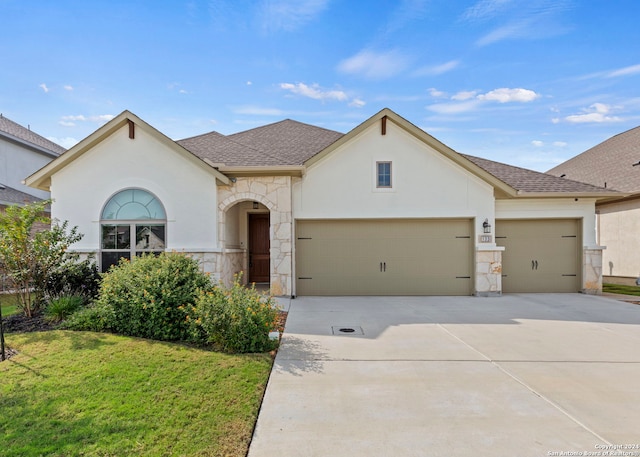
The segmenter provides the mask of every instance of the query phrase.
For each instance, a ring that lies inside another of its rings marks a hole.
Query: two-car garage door
[[[473,254],[475,246],[471,221],[462,219],[432,220],[403,219],[399,220],[300,220],[296,222],[296,294],[301,295],[469,295],[473,293]],[[581,224],[580,220],[496,220],[496,244],[506,247],[502,257],[502,289],[503,293],[532,292],[579,292],[581,285]]]
[[[395,219],[386,220],[297,220],[296,225],[296,283],[298,295],[470,295],[473,291],[473,252],[472,225],[470,220],[437,220]]]

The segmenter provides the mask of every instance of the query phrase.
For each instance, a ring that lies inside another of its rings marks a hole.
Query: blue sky
[[[386,106],[459,152],[544,171],[614,135],[640,125],[640,3],[635,0],[588,1],[568,0],[410,0],[386,1],[324,0],[98,1],[0,0],[0,113],[68,148],[127,108],[170,137],[178,139],[213,131],[228,134],[289,118],[345,133]]]

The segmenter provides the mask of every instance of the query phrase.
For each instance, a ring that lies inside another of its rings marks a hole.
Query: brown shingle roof
[[[341,133],[291,120],[284,120],[275,123],[226,136],[216,132],[209,133],[177,141],[182,146],[199,157],[213,163],[229,167],[278,166],[302,165],[308,160],[342,137]],[[461,155],[496,178],[518,191],[528,193],[605,193],[611,190],[576,181],[467,155]]]
[[[518,191],[532,193],[603,193],[610,192],[610,189],[606,189],[589,184],[534,171],[481,158],[462,154],[466,158],[495,177],[499,179]]]
[[[281,164],[281,160],[265,152],[240,144],[217,132],[212,132],[178,141],[176,142],[202,159],[206,159],[215,164],[219,164],[229,166],[265,166]]]
[[[199,157],[210,161],[228,166],[283,166],[300,165],[338,139],[344,135],[341,133],[287,119],[279,122],[226,136],[216,132],[176,141],[182,146]]]
[[[13,188],[0,184],[0,204],[5,205],[17,204],[20,205],[27,203],[31,203],[41,201],[41,199]]]
[[[568,178],[596,185],[603,186],[623,192],[640,192],[640,166],[632,166],[640,161],[640,126],[612,137],[548,171],[548,173],[558,176],[564,175]]]
[[[62,154],[66,149],[59,145],[14,122],[0,114],[0,136],[3,133],[10,137],[16,138],[25,142],[27,142],[46,150],[55,156]]]

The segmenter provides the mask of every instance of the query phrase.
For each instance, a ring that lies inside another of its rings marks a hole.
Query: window
[[[392,188],[391,162],[376,162],[376,171],[377,175],[376,186],[378,188]]]
[[[107,271],[110,266],[117,263],[122,258],[131,259],[136,256],[140,256],[146,253],[153,253],[157,254],[165,250],[166,230],[166,214],[162,205],[158,199],[147,191],[139,189],[127,189],[116,194],[106,203],[101,216],[101,271]]]

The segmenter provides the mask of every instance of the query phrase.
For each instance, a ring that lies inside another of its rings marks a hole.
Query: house
[[[41,200],[49,197],[49,191],[35,189],[24,184],[23,180],[28,176],[41,168],[64,152],[64,148],[43,137],[0,114],[0,206],[14,205]]]
[[[25,180],[32,187],[53,193],[52,216],[78,226],[85,238],[73,247],[80,252],[95,252],[103,270],[119,260],[150,252],[181,251],[199,259],[203,269],[227,284],[241,270],[249,282],[268,283],[274,295],[499,295],[504,292],[601,292],[601,249],[595,238],[595,206],[598,201],[619,196],[615,191],[458,153],[389,109],[384,109],[345,134],[290,120],[282,121],[227,136],[214,132],[175,142],[127,110]]]
[[[596,202],[597,224],[597,243],[606,247],[603,256],[603,274],[606,282],[626,284],[634,284],[640,275],[640,210],[640,126],[612,137],[550,170],[549,174],[621,191],[626,194],[618,198]]]

